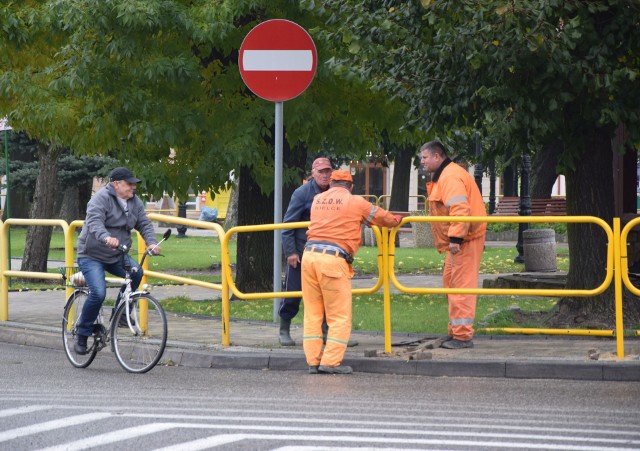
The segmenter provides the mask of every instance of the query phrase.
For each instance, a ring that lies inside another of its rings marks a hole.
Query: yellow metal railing
[[[503,288],[428,288],[408,287],[401,284],[397,279],[394,272],[395,236],[399,228],[392,229],[389,238],[389,265],[389,276],[392,284],[399,290],[407,293],[420,294],[472,294],[495,295],[548,296],[562,296],[583,297],[594,296],[602,293],[610,286],[614,276],[614,270],[617,266],[614,251],[620,247],[617,239],[620,233],[616,235],[608,224],[600,218],[589,216],[525,216],[505,216],[499,217],[483,216],[481,217],[456,217],[457,222],[515,223],[591,223],[600,226],[608,238],[606,271],[604,279],[600,285],[592,289],[525,289]],[[574,330],[555,330],[554,334],[579,335],[614,336],[614,331],[572,329]],[[410,222],[451,222],[451,217],[417,216],[403,218],[399,227]],[[515,329],[498,329],[505,332],[528,334],[538,334],[549,333],[554,329],[543,329],[527,328]],[[618,355],[623,356],[622,344],[623,340],[622,327],[616,335]],[[391,341],[385,339],[385,352],[391,352]],[[620,300],[616,298],[616,306]],[[388,302],[385,296],[384,303]]]
[[[310,223],[306,222],[298,222],[278,224],[269,224],[234,227],[228,230],[223,240],[223,246],[222,255],[224,267],[230,267],[230,258],[228,252],[228,244],[231,238],[235,234],[240,233],[261,232],[277,230],[308,227]],[[302,291],[244,293],[239,290],[233,281],[231,271],[227,273],[229,288],[236,297],[240,299],[250,300],[275,298],[302,297]],[[360,288],[351,290],[353,294],[372,294],[378,291],[382,285],[382,260],[383,254],[379,251],[378,258],[379,274],[378,281],[374,286],[367,288]],[[372,228],[376,234],[377,242],[381,242],[381,233],[378,227]],[[381,245],[377,247],[381,250]]]
[[[599,218],[588,216],[579,216],[481,217],[456,218],[461,222],[552,223],[587,223],[599,225],[608,238],[606,270],[603,282],[591,289],[546,289],[448,288],[420,288],[403,286],[397,279],[394,271],[395,237],[402,225],[412,222],[450,222],[448,217],[412,216],[403,218],[398,227],[392,229],[372,227],[377,237],[379,277],[375,285],[368,288],[352,289],[353,294],[373,294],[383,288],[385,352],[391,352],[391,311],[390,292],[391,284],[402,292],[417,294],[464,294],[586,297],[601,294],[613,283],[615,287],[615,302],[616,324],[615,331],[550,329],[500,329],[507,332],[526,334],[541,333],[547,334],[615,336],[618,357],[624,357],[624,338],[622,292],[623,285],[634,295],[640,295],[640,290],[629,281],[626,243],[631,229],[640,223],[640,218],[631,221],[620,232],[620,219],[614,218],[613,229],[604,221]],[[221,284],[210,283],[146,269],[144,275],[212,289],[222,293],[222,343],[229,347],[230,292],[240,299],[262,299],[282,297],[301,297],[301,292],[279,292],[243,293],[236,287],[233,277],[229,252],[229,242],[232,236],[239,233],[260,232],[294,228],[304,228],[309,226],[309,222],[301,222],[281,224],[269,224],[235,227],[226,232],[219,224],[151,213],[148,217],[153,220],[215,230],[221,244],[222,276]],[[74,256],[75,230],[82,225],[83,221],[74,221],[69,225],[61,220],[8,219],[5,223],[0,221],[0,321],[8,321],[8,278],[12,276],[28,278],[61,279],[62,274],[15,271],[8,270],[8,230],[11,225],[32,225],[62,227],[65,237],[65,264],[69,267],[73,266]],[[144,244],[139,244],[139,251],[144,252]]]
[[[25,219],[11,218],[2,223],[1,221],[0,234],[0,321],[8,321],[9,316],[8,299],[8,277],[35,278],[39,279],[62,280],[62,274],[42,272],[16,271],[8,269],[9,251],[7,243],[8,243],[9,227],[12,225],[61,227],[66,237],[68,233],[68,224],[62,220],[34,219]]]
[[[146,283],[148,276],[175,281],[181,283],[213,289],[221,292],[222,302],[222,343],[225,347],[230,345],[229,328],[229,296],[228,279],[231,277],[225,275],[231,272],[230,258],[225,265],[224,256],[226,252],[228,257],[228,249],[224,250],[222,244],[226,234],[221,225],[217,223],[207,222],[171,216],[149,213],[148,219],[174,224],[203,228],[215,231],[221,243],[222,255],[222,279],[221,284],[218,284],[202,281],[150,270],[148,268],[147,259],[143,268],[144,274],[142,283]],[[144,252],[144,241],[139,236],[139,253]]]

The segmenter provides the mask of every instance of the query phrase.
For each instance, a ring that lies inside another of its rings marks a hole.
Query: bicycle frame
[[[147,330],[147,316],[146,318],[147,307],[146,303],[141,304],[141,318],[137,318],[134,311],[134,321],[135,327],[132,325],[130,315],[130,302],[131,296],[142,294],[149,294],[148,290],[140,290],[133,292],[131,290],[131,282],[132,284],[131,274],[133,270],[132,266],[129,264],[129,260],[125,258],[128,252],[127,246],[118,246],[122,253],[123,266],[125,270],[125,277],[124,284],[125,288],[120,299],[126,302],[126,314],[127,324],[132,333],[136,334],[140,333],[145,334]],[[144,253],[139,265],[142,266],[147,256],[153,255],[153,251],[163,242],[167,240],[171,234],[171,229],[169,229],[163,234],[163,239],[152,248],[148,250]],[[116,302],[116,309],[118,305]],[[111,329],[111,322],[110,324],[110,331]]]
[[[167,333],[167,325],[166,316],[159,301],[151,296],[146,289],[132,291],[133,274],[138,270],[132,259],[127,258],[128,248],[124,245],[117,247],[121,253],[124,272],[124,281],[121,286],[111,318],[106,322],[104,309],[100,308],[97,319],[93,326],[93,332],[85,352],[79,354],[74,350],[77,334],[76,328],[81,316],[82,307],[90,292],[90,288],[85,285],[81,273],[72,273],[70,279],[75,288],[65,306],[62,324],[63,342],[66,354],[72,365],[78,368],[85,368],[90,365],[98,352],[110,343],[117,360],[125,370],[135,373],[145,373],[156,365],[161,358],[166,345]],[[170,228],[159,243],[145,252],[140,262],[141,267],[147,255],[153,255],[156,247],[171,235]]]

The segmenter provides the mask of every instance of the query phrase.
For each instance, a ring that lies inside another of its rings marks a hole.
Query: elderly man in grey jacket
[[[143,203],[135,194],[136,184],[141,181],[127,168],[118,167],[111,172],[108,184],[94,195],[87,205],[86,219],[78,240],[78,265],[90,289],[90,293],[83,307],[74,349],[77,354],[87,354],[87,338],[93,334],[93,326],[106,295],[105,271],[119,277],[124,277],[125,273],[121,252],[117,249],[121,244],[131,248],[131,229],[139,231],[149,248],[155,255],[160,252],[155,235],[153,226],[146,214]],[[133,259],[126,255],[132,267],[137,268],[132,274],[132,289],[137,289],[143,276],[143,271]]]

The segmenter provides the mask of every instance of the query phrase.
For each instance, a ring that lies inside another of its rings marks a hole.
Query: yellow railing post
[[[140,261],[145,252],[146,248],[146,244],[142,236],[139,232],[136,232],[137,236],[137,245],[138,249],[137,254],[137,261]],[[143,274],[141,281],[140,286],[143,286],[148,283],[148,277],[146,273],[148,269],[148,259],[145,259],[142,266]]]
[[[386,227],[382,227],[382,265],[383,287],[383,308],[384,312],[383,316],[384,330],[384,350],[387,354],[391,353],[391,309],[390,290],[389,279],[390,257],[395,251],[395,239],[391,241],[389,234],[389,229]]]
[[[222,264],[221,266],[223,279],[222,284],[223,288],[222,293],[221,317],[222,325],[222,342],[224,346],[230,346],[230,340],[229,322],[230,318],[230,304],[229,289],[233,284],[231,268],[231,264],[228,246],[230,238],[233,232],[227,231],[221,242],[221,250]]]
[[[623,296],[622,289],[622,253],[624,252],[626,265],[626,242],[622,242],[621,235],[620,218],[613,218],[614,260],[614,282],[615,304],[616,338],[616,345],[617,355],[620,359],[624,357],[624,334],[623,317],[622,300]],[[625,246],[624,250],[621,246]]]

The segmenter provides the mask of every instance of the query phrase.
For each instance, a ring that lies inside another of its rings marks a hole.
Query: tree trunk
[[[415,151],[411,146],[406,145],[398,149],[394,162],[394,170],[392,184],[391,195],[389,205],[389,210],[394,211],[408,211],[409,203],[410,173]]]
[[[562,150],[562,145],[561,141],[557,141],[546,146],[534,153],[532,160],[531,186],[530,195],[532,199],[537,198],[549,198],[552,194],[552,190],[558,175],[557,172],[558,156]]]
[[[79,187],[74,185],[65,188],[62,194],[59,198],[59,212],[58,217],[64,220],[68,223],[70,223],[77,219],[80,219],[79,212],[80,212],[79,203]]]
[[[236,284],[241,292],[270,292],[273,288],[273,231],[263,232],[241,233],[237,235],[237,254],[236,259],[237,263]],[[240,170],[238,193],[238,225],[273,224],[273,212],[274,198],[273,194],[266,197],[251,176],[251,170],[244,165]]]
[[[57,197],[57,180],[58,164],[61,151],[48,144],[40,143],[38,151],[38,157],[39,167],[31,213],[31,219],[54,219],[55,202]],[[46,272],[48,256],[52,231],[52,226],[29,226],[27,230],[25,249],[22,263],[21,271],[40,272]]]
[[[614,212],[613,171],[613,152],[609,135],[604,129],[594,129],[587,141],[587,149],[581,156],[576,168],[567,172],[567,214],[572,216],[585,215],[599,217],[611,225]],[[600,285],[604,280],[607,261],[607,250],[608,240],[603,230],[597,225],[575,224],[568,224],[568,241],[570,252],[570,265],[567,280],[567,289],[592,289]],[[556,314],[552,321],[552,325],[562,327],[613,328],[615,324],[614,293],[613,285],[600,295],[583,298],[562,298],[559,302]],[[624,312],[626,321],[636,323],[640,322],[640,302],[626,302]]]
[[[223,228],[226,231],[233,227],[238,226],[238,191],[237,187],[231,189],[231,190],[226,216],[224,221]]]

